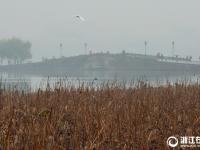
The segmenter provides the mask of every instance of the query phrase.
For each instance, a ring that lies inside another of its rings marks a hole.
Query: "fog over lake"
[[[95,52],[106,51],[108,50],[112,52],[121,52],[123,49],[130,52],[144,53],[144,40],[148,41],[148,54],[155,54],[160,51],[166,55],[171,55],[171,40],[176,42],[176,48],[175,53],[181,55],[191,55],[197,58],[200,54],[199,50],[200,46],[199,42],[200,36],[200,22],[198,19],[200,16],[200,12],[199,8],[200,2],[196,0],[170,0],[166,1],[154,0],[128,0],[124,1],[104,0],[99,1],[87,0],[82,1],[78,0],[73,1],[69,0],[59,0],[55,1],[43,0],[20,0],[16,1],[8,0],[0,0],[1,4],[0,9],[0,16],[1,20],[0,31],[0,38],[18,37],[32,42],[32,46],[33,60],[41,60],[42,56],[51,58],[53,56],[59,57],[59,44],[63,42],[63,55],[68,56],[83,54],[84,52],[84,43],[87,42],[89,49]],[[85,16],[86,22],[78,22],[75,17],[77,15]]]
[[[199,1],[195,0],[170,0],[166,1],[154,0],[131,0],[121,1],[107,0],[95,1],[91,0],[77,1],[63,0],[51,1],[45,0],[41,1],[37,0],[20,0],[16,1],[6,0],[0,0],[0,16],[1,20],[0,29],[0,37],[2,45],[0,44],[1,58],[1,64],[5,66],[9,64],[7,68],[5,67],[0,67],[2,78],[12,79],[13,75],[16,78],[30,77],[30,82],[38,84],[41,79],[50,76],[67,76],[71,79],[75,78],[86,79],[110,80],[118,78],[125,80],[130,80],[144,77],[152,81],[167,79],[167,78],[178,79],[180,76],[192,78],[198,76],[199,72],[198,70],[200,51],[200,22],[198,19],[200,16]],[[23,60],[16,55],[18,53],[16,44],[11,48],[7,48],[9,44],[5,45],[5,39],[11,39],[10,43],[13,43],[12,39],[18,39],[24,41],[24,47],[31,51],[32,57],[23,57]],[[8,57],[5,53],[12,49],[9,53],[14,55]],[[37,62],[36,64],[22,65],[22,64]],[[142,57],[147,56],[147,59]]]

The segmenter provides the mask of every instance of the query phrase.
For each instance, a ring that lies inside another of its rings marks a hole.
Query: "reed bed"
[[[200,135],[200,84],[177,83],[153,87],[143,82],[139,82],[133,87],[128,87],[121,85],[111,86],[107,84],[100,87],[89,87],[82,85],[78,87],[68,86],[59,86],[52,88],[47,86],[46,90],[40,90],[33,92],[14,91],[0,90],[0,149],[10,150],[14,149],[37,150],[65,150],[129,150],[161,150],[169,149],[166,144],[167,137],[174,135]]]

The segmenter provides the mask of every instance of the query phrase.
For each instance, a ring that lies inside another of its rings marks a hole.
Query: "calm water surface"
[[[2,73],[0,74],[1,82],[1,88],[13,90],[16,89],[20,89],[22,90],[27,89],[33,91],[40,89],[44,89],[48,87],[51,88],[58,86],[66,86],[70,87],[71,86],[78,87],[83,85],[84,83],[84,86],[100,86],[104,85],[108,83],[114,83],[123,85],[124,83],[128,86],[132,86],[138,82],[139,81],[143,81],[148,83],[152,85],[164,85],[170,82],[172,84],[176,82],[186,81],[190,82],[195,83],[200,79],[200,75],[192,75],[172,76],[157,76],[153,77],[147,76],[137,76],[129,78],[117,77],[118,76],[112,77],[108,76],[98,77],[100,76],[93,77],[95,76],[81,77],[77,77],[57,76],[50,76],[52,77],[44,76],[26,75],[16,74],[12,74]]]

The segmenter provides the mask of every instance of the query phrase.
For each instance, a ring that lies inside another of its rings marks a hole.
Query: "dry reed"
[[[169,136],[176,135],[200,135],[200,84],[190,84],[182,83],[171,85],[153,87],[141,82],[139,82],[136,86],[132,87],[119,86],[111,86],[105,85],[101,87],[88,87],[80,86],[76,88],[59,86],[53,89],[39,90],[33,93],[28,93],[17,91],[10,92],[5,90],[0,92],[0,149],[27,149],[33,150],[40,149],[57,150],[55,149],[78,150],[138,150],[147,149],[156,150],[167,149],[166,140]]]

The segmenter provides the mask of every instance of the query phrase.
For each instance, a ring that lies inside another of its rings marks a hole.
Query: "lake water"
[[[191,75],[185,74],[177,76],[162,75],[158,76],[134,76],[130,78],[126,78],[114,76],[94,76],[75,77],[59,76],[50,76],[52,77],[44,76],[29,75],[15,74],[1,73],[0,78],[1,76],[1,88],[12,90],[18,89],[21,90],[27,89],[33,91],[35,91],[39,89],[44,89],[48,87],[52,88],[58,86],[66,86],[70,87],[71,86],[78,87],[83,85],[84,82],[84,86],[91,86],[95,87],[100,86],[107,83],[112,83],[121,84],[121,85],[125,84],[128,86],[132,86],[138,82],[139,81],[143,81],[155,86],[158,85],[164,85],[169,82],[172,83],[186,81],[195,83],[199,80],[200,76],[200,75],[194,75],[196,74]]]

